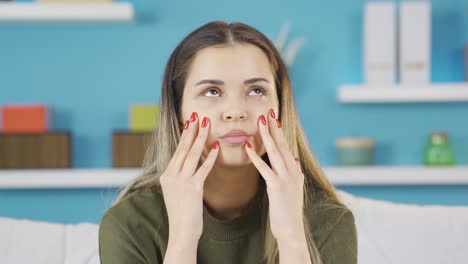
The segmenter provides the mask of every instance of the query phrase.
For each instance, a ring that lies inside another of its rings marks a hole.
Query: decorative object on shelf
[[[431,3],[427,1],[400,1],[399,6],[399,15],[396,19],[394,3],[391,1],[375,2],[366,3],[364,22],[364,49],[365,85],[342,85],[339,89],[338,97],[341,102],[362,103],[403,102],[435,102],[468,101],[468,85],[463,83],[445,84],[431,84]],[[399,57],[399,82],[391,83],[395,79],[393,75],[395,57]],[[396,37],[400,41],[394,41],[394,27],[398,27]],[[395,25],[394,20],[398,20],[399,27]],[[457,91],[459,87],[463,89]]]
[[[400,51],[400,82],[403,84],[426,84],[431,82],[430,71],[431,73],[431,3],[428,1],[402,1],[400,4],[400,43],[399,47]]]
[[[158,127],[159,121],[159,105],[153,104],[135,104],[130,106],[129,113],[129,131],[134,132],[147,132],[152,131]]]
[[[354,136],[350,137],[338,138],[335,143],[337,152],[337,157],[338,165],[344,166],[363,165],[372,165],[374,162],[374,140],[367,138]]]
[[[45,132],[48,130],[50,122],[50,113],[49,109],[46,105],[40,104],[18,104],[16,105],[4,105],[0,108],[3,132],[6,133],[40,133]]]
[[[32,133],[26,133],[0,133],[0,169],[17,169],[48,168],[71,168],[71,132],[54,132]]]
[[[51,117],[51,112],[49,107],[43,104],[17,104],[15,105],[4,105],[0,107],[0,111],[2,123],[2,133],[0,133],[0,168],[16,169],[47,168],[71,168],[71,133],[66,131],[64,132],[50,131]]]
[[[152,134],[152,132],[144,132],[114,131],[112,135],[112,167],[117,168],[135,168],[142,167],[142,165],[146,149],[150,142]]]
[[[290,67],[293,63],[301,47],[305,44],[306,40],[304,37],[296,38],[290,41],[286,47],[287,36],[289,32],[290,24],[289,22],[285,22],[282,26],[279,34],[277,40],[273,41],[275,46],[280,53],[287,67]]]
[[[396,57],[397,43],[396,38],[397,34],[396,23],[396,12],[395,3],[388,1],[383,2],[367,2],[365,7],[364,16],[364,53],[364,79],[366,84],[394,84],[396,81]]]
[[[444,166],[451,165],[455,164],[455,155],[447,134],[448,133],[442,132],[434,132],[430,134],[429,140],[426,146],[424,153],[424,164],[434,166]]]

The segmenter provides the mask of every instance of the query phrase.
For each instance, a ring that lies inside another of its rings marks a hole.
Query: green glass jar
[[[455,157],[453,149],[449,141],[447,133],[442,132],[433,132],[430,136],[424,152],[424,164],[432,166],[442,166],[453,165],[455,162]]]

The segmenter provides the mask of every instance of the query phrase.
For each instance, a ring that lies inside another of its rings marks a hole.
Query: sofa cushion
[[[390,263],[422,263],[426,264],[455,263],[467,263],[468,259],[468,206],[450,206],[428,205],[398,204],[390,202],[358,197],[338,189],[338,194],[344,202],[354,213],[358,234],[358,259],[360,264],[366,264],[377,263],[381,264]]]
[[[99,264],[98,237],[98,230],[99,226],[97,224],[85,223],[78,224],[71,225],[65,225],[65,262],[63,263],[70,264]]]
[[[53,264],[58,263],[63,264],[65,259],[64,250],[64,225],[45,222],[41,222],[22,219],[16,219],[0,217],[0,263],[24,263]]]
[[[468,206],[440,206],[436,205],[426,206],[407,204],[399,204],[356,196],[338,189],[338,194],[342,199],[343,203],[353,211],[357,227],[358,239],[358,259],[360,264],[413,263],[435,264],[444,263],[458,264],[466,263],[468,256]],[[90,223],[70,224],[62,224],[0,217],[0,263],[4,264],[17,263],[60,264],[99,264],[98,245],[98,225]]]

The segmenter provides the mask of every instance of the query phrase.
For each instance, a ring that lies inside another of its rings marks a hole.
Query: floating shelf
[[[19,3],[0,3],[0,22],[50,21],[99,22],[106,22],[131,21],[134,17],[134,11],[132,3],[67,3],[31,3],[21,2]]]
[[[370,166],[368,167],[325,167],[324,171],[327,176],[334,185],[354,186],[373,185],[381,186],[394,185],[468,185],[468,166],[440,167],[408,166]],[[21,189],[76,188],[109,188],[122,187],[143,171],[141,169],[119,168],[117,169],[53,169],[27,170],[0,170],[0,189]]]
[[[468,185],[468,166],[439,167],[417,166],[347,166],[341,167],[325,167],[324,170],[327,176],[333,184],[340,185]]]
[[[134,169],[120,168],[118,169],[42,169],[38,170],[34,169],[8,170],[0,170],[0,189],[18,189],[69,188],[97,188],[118,187],[122,187],[128,182],[138,175],[142,171],[139,169]]]
[[[344,85],[339,88],[338,100],[343,103],[400,103],[423,102],[468,102],[468,83],[438,83],[440,84],[417,85],[412,86],[408,85],[368,86],[370,85]]]

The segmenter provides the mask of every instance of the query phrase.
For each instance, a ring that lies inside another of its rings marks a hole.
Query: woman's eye
[[[206,90],[205,89],[204,95],[205,95],[211,91],[213,91],[217,93],[219,93],[217,89],[210,88]]]
[[[209,97],[218,96],[219,94],[219,90],[214,88],[209,88],[204,91],[203,95],[205,95]],[[250,90],[252,91],[248,94],[250,95],[253,91],[254,93],[254,95],[264,95],[266,92],[264,88],[260,87],[256,87]],[[210,94],[212,95],[209,95]]]
[[[263,94],[265,94],[265,90],[263,88],[259,87],[256,87],[254,88],[250,91],[254,91],[258,96],[260,92]]]

